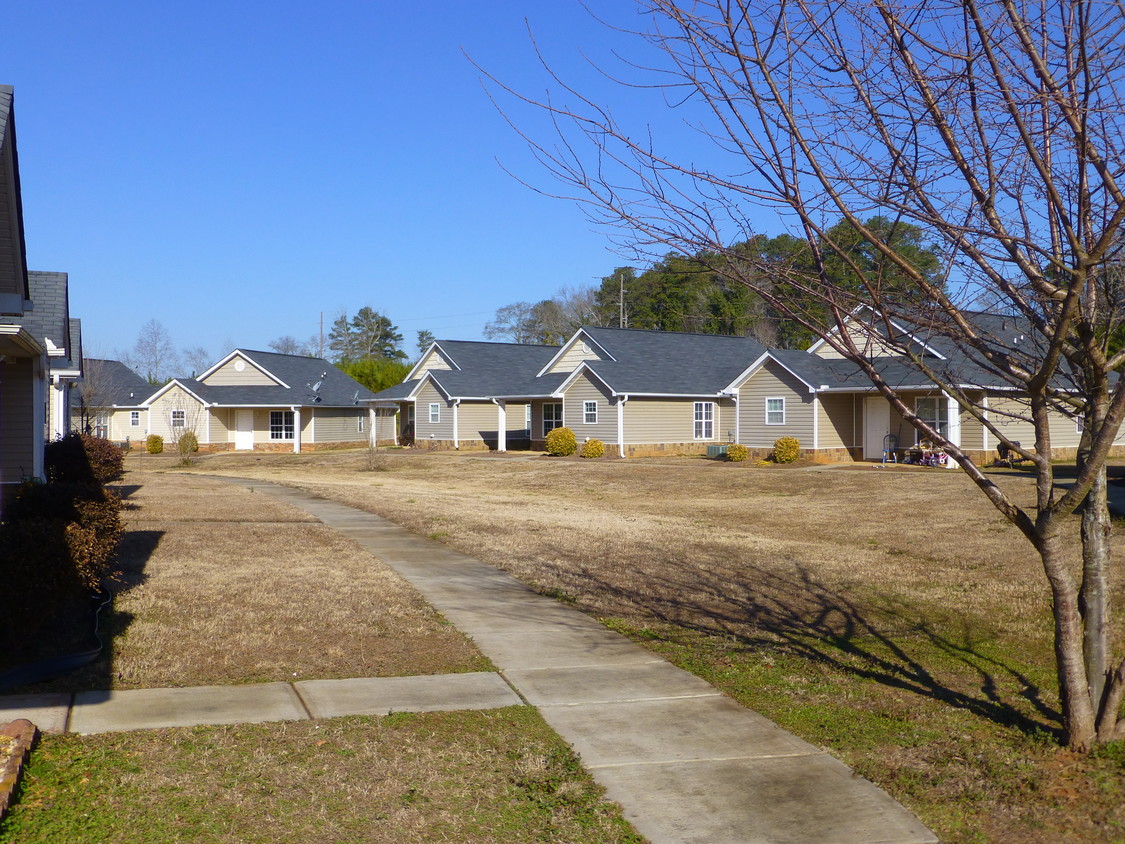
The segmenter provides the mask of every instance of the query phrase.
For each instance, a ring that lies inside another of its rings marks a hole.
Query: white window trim
[[[171,415],[170,428],[186,428],[186,412],[183,410],[172,410]],[[179,420],[177,425],[177,419]]]
[[[693,440],[714,440],[716,415],[714,402],[701,401],[693,403]],[[708,418],[708,408],[710,408],[710,418]],[[708,425],[711,430],[708,432]]]
[[[595,399],[594,401],[583,401],[583,424],[597,424],[598,420],[598,403]],[[592,419],[588,418],[592,415]],[[592,413],[590,409],[592,406]]]
[[[564,414],[562,402],[545,402],[542,407],[542,416],[541,423],[544,439],[551,430],[560,427],[564,427]],[[555,423],[549,430],[546,426],[548,421],[546,410],[548,406],[558,408],[558,414],[554,419],[549,420]]]
[[[440,410],[441,408],[440,403],[429,403],[429,424],[440,424]]]
[[[293,442],[296,437],[297,424],[296,415],[293,411],[277,410],[271,410],[269,421],[270,442]],[[282,414],[281,419],[281,423],[277,426],[281,436],[274,436],[274,414]],[[286,436],[286,427],[291,427],[294,432]],[[286,416],[283,414],[288,414],[290,422],[286,425]]]
[[[140,411],[130,411],[130,427],[140,427]]]
[[[763,424],[773,426],[784,426],[786,423],[786,418],[785,397],[781,396],[765,397],[765,420]],[[770,422],[770,417],[771,413],[770,408],[770,402],[776,402],[781,401],[781,421]]]
[[[365,429],[365,415],[361,412],[357,417],[357,433],[364,433]]]
[[[916,415],[924,421],[928,423],[941,434],[948,436],[949,430],[947,403],[943,408],[944,396],[917,396],[914,401],[914,410]],[[925,401],[935,401],[935,412],[933,418],[927,418],[918,412],[919,403]],[[924,436],[921,431],[915,428],[915,445],[919,445]]]

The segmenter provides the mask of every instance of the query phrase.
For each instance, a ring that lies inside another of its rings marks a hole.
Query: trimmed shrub
[[[571,429],[564,427],[552,429],[546,436],[546,448],[548,453],[555,456],[571,456],[577,451],[577,443],[575,435]]]
[[[193,431],[185,431],[181,436],[178,442],[178,449],[180,454],[185,456],[188,454],[198,452],[199,448],[197,436]]]
[[[782,437],[775,441],[774,445],[773,458],[777,463],[790,463],[795,461],[799,458],[801,449],[798,439],[791,437]]]
[[[604,444],[599,439],[590,439],[584,443],[580,453],[581,458],[599,458],[604,456],[605,452]]]
[[[162,436],[153,434],[146,437],[146,452],[150,454],[159,454],[163,452],[164,441]]]
[[[742,462],[746,460],[749,454],[749,450],[746,446],[739,444],[731,444],[727,447],[726,456],[728,461],[733,462]]]
[[[121,479],[124,473],[123,452],[119,447],[105,438],[73,433],[47,444],[44,453],[45,472],[49,481],[63,483],[107,483]]]

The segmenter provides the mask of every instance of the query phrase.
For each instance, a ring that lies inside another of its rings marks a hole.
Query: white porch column
[[[617,405],[617,428],[619,452],[619,456],[624,459],[627,456],[624,448],[624,407],[629,399],[628,395],[619,395]]]
[[[50,433],[52,438],[65,436],[70,430],[66,420],[67,398],[66,386],[57,375],[53,375],[51,385],[51,416]]]
[[[294,406],[291,409],[294,415],[294,436],[293,453],[301,453],[301,413],[299,407]]]
[[[959,448],[961,447],[960,426],[960,408],[956,401],[947,393],[943,391],[942,395],[945,399],[946,403],[947,427],[947,438],[951,443]],[[947,468],[957,468],[958,464],[950,458],[946,463]]]
[[[734,432],[735,430],[734,442],[740,444],[741,442],[740,419],[740,391],[734,393],[734,403],[735,423]]]
[[[498,429],[497,452],[506,452],[506,401],[493,399],[494,403],[498,406]]]
[[[453,406],[453,449],[459,449],[459,416],[458,412],[460,401],[460,399],[455,399]]]
[[[982,424],[982,450],[987,451],[990,449],[989,440],[990,433],[987,427]],[[985,420],[989,420],[989,403],[987,394],[982,396],[982,412]]]
[[[819,416],[820,404],[818,395],[814,393],[812,399],[813,421],[813,439],[812,448],[815,452],[819,450]]]
[[[370,444],[376,448],[378,445],[378,415],[373,405],[368,407],[369,438]]]

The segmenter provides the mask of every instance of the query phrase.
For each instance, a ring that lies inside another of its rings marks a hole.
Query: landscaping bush
[[[590,439],[584,443],[580,453],[581,458],[599,458],[604,456],[605,452],[604,444],[599,439]]]
[[[152,434],[147,437],[146,442],[146,452],[150,454],[159,454],[163,452],[164,439],[160,435]]]
[[[193,431],[186,431],[181,436],[177,444],[179,453],[184,456],[193,453],[198,452],[199,446],[197,436]]]
[[[748,448],[740,444],[732,444],[727,447],[726,454],[727,460],[731,462],[742,462],[746,460],[749,454]]]
[[[47,478],[52,482],[69,483],[107,483],[121,479],[124,472],[123,453],[119,447],[105,438],[82,434],[72,433],[61,439],[48,443],[44,451],[44,467]]]
[[[774,461],[778,463],[790,463],[796,461],[800,455],[801,448],[798,439],[791,437],[782,437],[775,441],[774,445],[773,456]]]
[[[571,456],[577,451],[577,443],[575,435],[571,429],[564,427],[552,429],[546,436],[546,451],[555,456]]]

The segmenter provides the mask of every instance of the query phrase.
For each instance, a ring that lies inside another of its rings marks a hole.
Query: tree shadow
[[[685,565],[670,560],[667,566],[654,566],[645,573],[645,598],[638,598],[638,590],[597,578],[572,586],[597,589],[661,624],[730,642],[736,650],[775,652],[779,647],[791,654],[839,672],[935,701],[1030,735],[1048,733],[1062,740],[1061,711],[1043,699],[1043,691],[1022,669],[987,654],[970,623],[963,620],[960,632],[948,632],[953,625],[936,622],[885,597],[866,600],[862,607],[853,597],[819,582],[808,568],[794,562],[791,576],[754,565]]]

